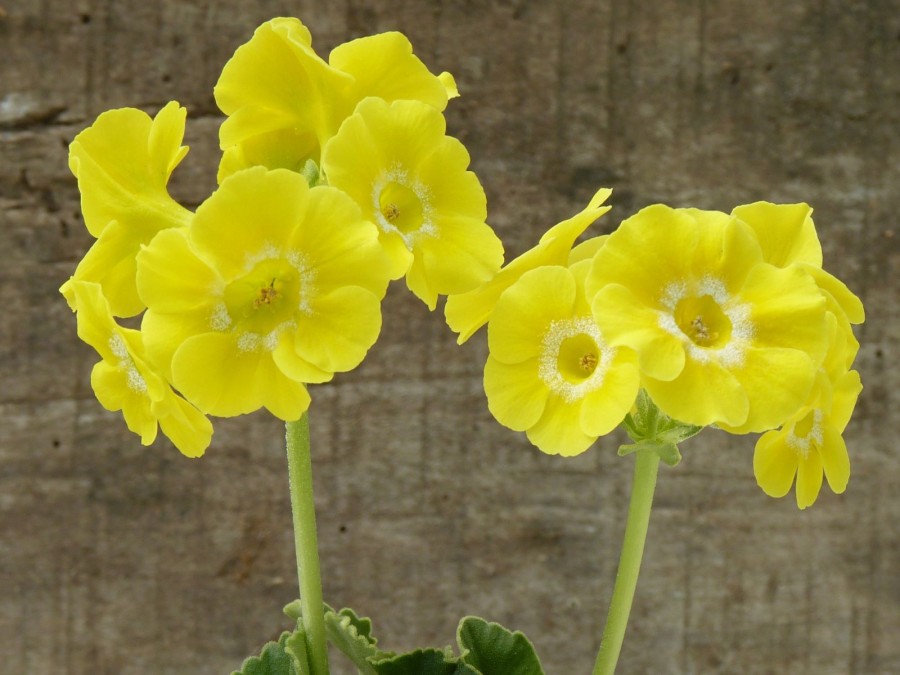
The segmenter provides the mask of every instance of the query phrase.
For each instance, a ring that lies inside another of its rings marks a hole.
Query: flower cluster
[[[849,458],[841,436],[861,388],[859,375],[850,369],[858,347],[850,325],[864,321],[862,303],[839,280],[822,269],[822,253],[809,208],[806,204],[777,205],[763,202],[736,207],[731,214],[654,205],[625,220],[611,235],[590,238],[572,249],[575,240],[603,210],[598,207],[609,193],[601,190],[582,213],[550,229],[537,246],[511,262],[490,281],[468,293],[448,299],[445,317],[462,342],[487,322],[489,354],[483,379],[491,413],[504,425],[526,433],[530,441],[547,454],[577,455],[620,423],[632,409],[641,388],[663,414],[688,426],[715,426],[736,434],[764,432],[755,449],[754,468],[758,482],[767,495],[784,496],[796,480],[797,505],[802,509],[815,502],[824,476],[835,493],[843,492],[849,476]]]
[[[121,411],[129,428],[150,444],[159,428],[188,456],[201,456],[211,440],[212,426],[207,416],[236,416],[264,407],[283,420],[299,419],[311,402],[305,385],[324,382],[359,365],[381,330],[381,301],[390,280],[406,277],[408,287],[432,310],[439,295],[468,292],[493,277],[503,263],[503,246],[486,223],[486,199],[463,144],[447,135],[443,110],[458,91],[449,73],[431,74],[401,33],[386,33],[354,40],[334,49],[326,62],[313,51],[309,31],[298,19],[278,18],[261,25],[225,66],[213,94],[226,118],[220,129],[221,158],[216,191],[192,212],[172,199],[166,186],[184,155],[185,108],[172,101],[153,117],[131,108],[107,111],[70,143],[70,167],[78,181],[86,227],[96,240],[61,291],[78,317],[78,334],[103,357],[92,373],[92,387],[104,408]],[[140,316],[140,330],[125,327],[116,319]]]

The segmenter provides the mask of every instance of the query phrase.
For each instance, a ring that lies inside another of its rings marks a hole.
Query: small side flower
[[[148,361],[140,332],[119,326],[114,320],[100,286],[94,282],[72,281],[70,287],[72,302],[77,311],[78,336],[95,349],[102,358],[92,369],[91,384],[99,402],[109,411],[121,411],[129,429],[141,437],[142,444],[149,445],[155,440],[158,426],[183,454],[189,457],[200,457],[209,445],[213,429],[209,420],[192,405],[179,396]]]

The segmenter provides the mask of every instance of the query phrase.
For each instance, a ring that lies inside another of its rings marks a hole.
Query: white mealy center
[[[111,350],[118,360],[118,369],[125,373],[127,386],[136,393],[145,394],[148,388],[145,380],[138,371],[134,362],[130,355],[126,344],[123,338],[117,333],[113,333],[110,337],[108,343]]]
[[[605,376],[616,350],[605,343],[599,329],[589,316],[572,319],[553,321],[543,336],[539,360],[539,376],[551,391],[568,403],[573,403],[602,386]]]
[[[746,350],[754,334],[754,326],[750,318],[750,304],[741,302],[729,293],[722,280],[709,276],[697,280],[686,280],[671,282],[663,289],[660,303],[665,309],[659,312],[659,324],[662,329],[681,340],[689,357],[696,361],[705,363],[714,360],[726,367],[740,367],[743,363]]]

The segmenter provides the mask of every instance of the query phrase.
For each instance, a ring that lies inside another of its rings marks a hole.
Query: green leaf
[[[391,658],[395,654],[380,651],[377,647],[377,640],[371,635],[372,623],[368,618],[358,617],[352,609],[344,608],[337,612],[328,607],[325,614],[326,638],[352,661],[362,675],[375,675],[377,672],[370,663],[371,660],[379,660]]]
[[[483,675],[545,675],[532,644],[524,634],[518,631],[512,632],[500,625],[477,617],[470,616],[462,619],[458,627],[457,638],[462,655],[461,660],[466,664],[475,668]]]
[[[460,661],[449,646],[442,650],[434,648],[422,649],[381,660],[374,660],[370,662],[377,675],[482,675],[479,671]]]
[[[298,634],[284,631],[277,642],[268,642],[262,649],[260,655],[247,658],[242,665],[241,670],[232,672],[232,675],[309,675],[305,659],[301,663],[294,654],[290,653],[286,646],[289,641],[293,642]],[[302,632],[298,638],[303,642]]]

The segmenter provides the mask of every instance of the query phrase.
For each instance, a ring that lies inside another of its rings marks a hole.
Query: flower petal
[[[845,491],[850,475],[850,461],[846,445],[839,431],[830,424],[825,424],[823,430],[823,442],[819,449],[825,476],[832,491],[836,494],[841,494]]]
[[[812,210],[806,203],[790,204],[774,204],[766,202],[757,202],[751,204],[739,206],[732,210],[732,214],[751,226],[755,232],[762,247],[765,261],[778,267],[785,267],[796,262],[804,262],[818,267],[822,266],[822,252],[811,216]]]
[[[488,344],[492,357],[500,362],[511,364],[535,358],[539,355],[543,338],[553,321],[571,315],[576,295],[575,279],[565,267],[540,267],[527,273],[503,293],[491,317],[488,329]]]
[[[484,386],[490,411],[501,424],[516,431],[523,431],[533,426],[540,418],[544,410],[548,396],[548,391],[537,376],[538,365],[535,359],[513,365],[504,364],[489,356],[486,363],[484,373]]]
[[[326,372],[347,372],[359,365],[377,338],[381,328],[381,315],[379,298],[368,290],[353,286],[346,286],[332,291],[326,295],[316,297],[312,305],[312,312],[309,318],[298,325],[294,344],[298,355]]]
[[[556,396],[549,396],[543,413],[538,422],[525,431],[529,441],[545,453],[554,455],[569,456],[575,456],[585,451],[593,444],[597,437],[583,432],[581,425],[581,403],[568,403]]]
[[[806,457],[799,457],[796,486],[796,500],[798,507],[802,510],[814,504],[820,491],[823,480],[823,469],[822,458],[818,452],[809,452]]]
[[[757,442],[755,449],[753,460],[754,473],[758,484],[767,495],[777,498],[785,496],[789,491],[797,474],[798,460],[797,452],[786,444],[784,430],[766,432]]]
[[[660,329],[658,312],[643,305],[630,289],[615,283],[611,283],[597,290],[592,303],[593,315],[606,340],[614,346],[625,346],[637,352],[642,372],[649,377],[660,380],[672,380],[681,373],[685,365],[685,349],[677,338]],[[590,294],[589,275],[585,286]]]
[[[738,426],[746,420],[750,410],[750,404],[746,393],[734,375],[714,361],[700,362],[693,359],[686,359],[683,371],[674,380],[664,381],[645,376],[643,384],[654,403],[667,415],[684,423],[705,426],[716,424]]]

